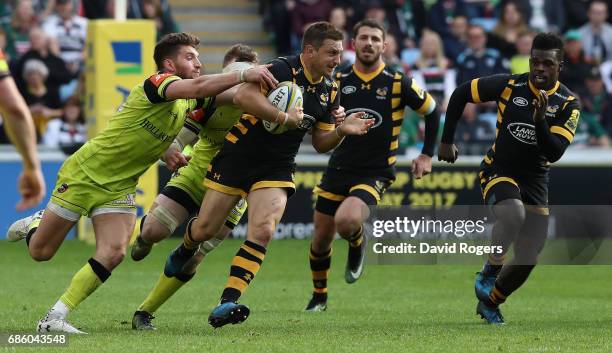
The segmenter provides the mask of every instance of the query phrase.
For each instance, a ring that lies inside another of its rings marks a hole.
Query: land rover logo
[[[516,122],[517,123],[510,123],[507,128],[511,135],[516,139],[524,143],[533,145],[537,144],[536,133],[534,126],[529,124]]]
[[[372,118],[374,119],[374,123],[371,127],[370,129],[376,128],[382,124],[382,116],[377,112],[373,110],[365,108],[355,108],[347,111],[346,110],[346,115],[348,116],[353,113],[358,112],[364,112],[366,113],[364,119],[368,119]]]
[[[355,92],[356,91],[356,87],[352,86],[346,86],[342,88],[342,93],[345,94],[350,94]]]
[[[521,97],[515,97],[513,100],[514,104],[516,104],[518,106],[524,107],[528,105],[528,101],[525,98]]]

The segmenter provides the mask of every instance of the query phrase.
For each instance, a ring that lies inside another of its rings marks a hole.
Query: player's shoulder
[[[158,87],[167,80],[180,80],[181,78],[175,74],[159,72],[149,76],[145,81],[145,83],[147,83],[151,84],[156,87]]]
[[[529,73],[524,73],[522,74],[501,74],[506,76],[508,81],[509,85],[516,87],[527,86],[529,81]]]
[[[559,86],[554,95],[562,99],[570,104],[580,107],[580,103],[579,96],[577,95],[573,92],[565,85],[563,83],[559,82]]]
[[[398,80],[411,80],[411,76],[407,75],[402,71],[396,68],[388,67],[390,66],[385,66],[378,76],[381,77],[389,79]]]

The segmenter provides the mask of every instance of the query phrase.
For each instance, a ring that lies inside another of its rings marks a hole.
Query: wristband
[[[337,137],[339,138],[343,138],[345,136],[341,136],[338,131],[340,126],[339,124],[339,126],[334,129],[336,130],[334,130]]]
[[[245,82],[246,71],[249,69],[243,69],[239,71],[239,82]]]

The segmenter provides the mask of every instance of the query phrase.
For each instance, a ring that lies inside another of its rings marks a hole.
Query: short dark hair
[[[369,27],[379,29],[382,31],[383,39],[383,41],[386,37],[386,30],[382,23],[376,20],[371,18],[368,18],[363,20],[356,23],[353,28],[353,38],[356,38],[361,27]]]
[[[544,33],[539,33],[534,37],[531,50],[537,49],[538,50],[558,50],[558,58],[562,61],[564,49],[564,44],[562,38],[558,35],[554,33],[546,33],[542,32]]]
[[[190,46],[197,49],[200,41],[197,37],[191,34],[182,32],[183,33],[172,33],[164,35],[156,45],[154,51],[154,60],[159,71],[163,68],[163,61],[168,58],[176,55],[181,46]]]
[[[321,47],[326,39],[330,39],[336,41],[343,41],[343,34],[329,22],[322,21],[313,23],[307,27],[302,39],[302,49],[303,51],[306,45],[311,45],[317,49]]]
[[[223,61],[223,67],[227,66],[231,61],[240,62],[258,63],[258,54],[250,46],[242,44],[235,44],[226,52]]]

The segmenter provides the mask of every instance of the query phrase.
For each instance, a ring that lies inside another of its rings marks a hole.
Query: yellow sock
[[[177,291],[186,283],[174,277],[167,277],[163,272],[158,281],[139,308],[138,311],[145,311],[149,313],[153,313],[162,305]]]
[[[74,276],[68,288],[60,298],[61,301],[66,304],[70,310],[74,310],[77,306],[97,289],[108,277],[110,273],[94,260],[90,259],[88,263],[79,270]],[[102,268],[97,271],[107,271],[102,274],[102,278],[94,271],[94,267],[98,267]],[[96,263],[92,265],[92,261]]]

